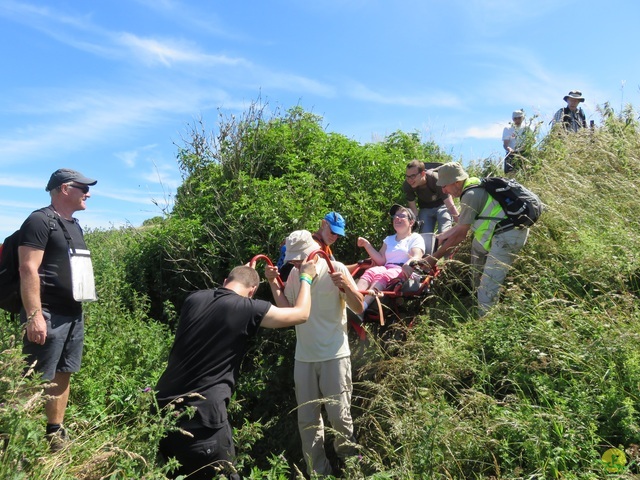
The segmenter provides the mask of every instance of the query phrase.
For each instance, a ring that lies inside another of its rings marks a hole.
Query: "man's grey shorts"
[[[42,378],[46,380],[53,380],[56,372],[73,373],[79,371],[81,365],[84,339],[84,320],[82,312],[77,316],[68,316],[50,313],[43,310],[43,315],[47,324],[47,338],[44,346],[28,341],[25,333],[23,341],[23,353],[27,355],[27,361],[30,366],[37,359],[35,370],[42,374]],[[21,322],[26,322],[26,317],[23,309],[21,313]]]

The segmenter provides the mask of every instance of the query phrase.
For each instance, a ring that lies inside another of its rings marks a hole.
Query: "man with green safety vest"
[[[464,240],[470,230],[474,233],[471,251],[471,263],[474,268],[474,286],[477,290],[479,316],[483,316],[499,298],[499,289],[505,278],[508,270],[525,244],[529,233],[529,228],[515,227],[506,220],[506,215],[498,202],[482,187],[469,188],[480,184],[480,178],[470,177],[458,162],[450,162],[436,169],[438,176],[437,185],[442,187],[444,193],[460,199],[460,212],[457,225],[437,236],[439,248],[426,260],[433,266],[441,258],[452,252],[454,248]]]

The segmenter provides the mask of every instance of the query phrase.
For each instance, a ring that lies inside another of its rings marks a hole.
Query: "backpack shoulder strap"
[[[70,249],[75,253],[75,248],[72,239],[60,217],[51,206],[47,206],[36,210],[45,213],[49,219],[49,237],[52,231],[57,230],[58,225],[62,229],[63,233],[68,244]]]
[[[48,206],[35,210],[45,213],[47,216],[49,220],[49,231],[57,230],[57,227],[59,223],[55,212],[51,207],[52,206]]]
[[[460,199],[462,199],[462,196],[469,191],[475,188],[484,188],[481,182],[480,184],[478,184],[470,185],[464,188],[460,195]]]

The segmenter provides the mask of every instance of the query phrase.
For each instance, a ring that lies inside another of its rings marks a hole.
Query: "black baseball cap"
[[[51,191],[63,184],[72,181],[82,184],[92,186],[96,184],[97,180],[92,179],[85,176],[81,173],[77,171],[69,169],[57,169],[51,176],[45,190],[47,191]]]

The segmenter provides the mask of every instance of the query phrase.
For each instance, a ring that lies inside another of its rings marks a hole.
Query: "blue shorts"
[[[56,372],[73,373],[80,371],[82,358],[84,338],[84,319],[82,313],[77,316],[69,316],[53,314],[43,310],[43,314],[47,325],[47,336],[44,346],[29,341],[25,334],[23,340],[23,353],[27,355],[27,361],[30,366],[36,360],[35,371],[42,374],[42,378],[49,381],[54,379]],[[23,308],[21,315],[21,322],[26,323],[26,315]]]

